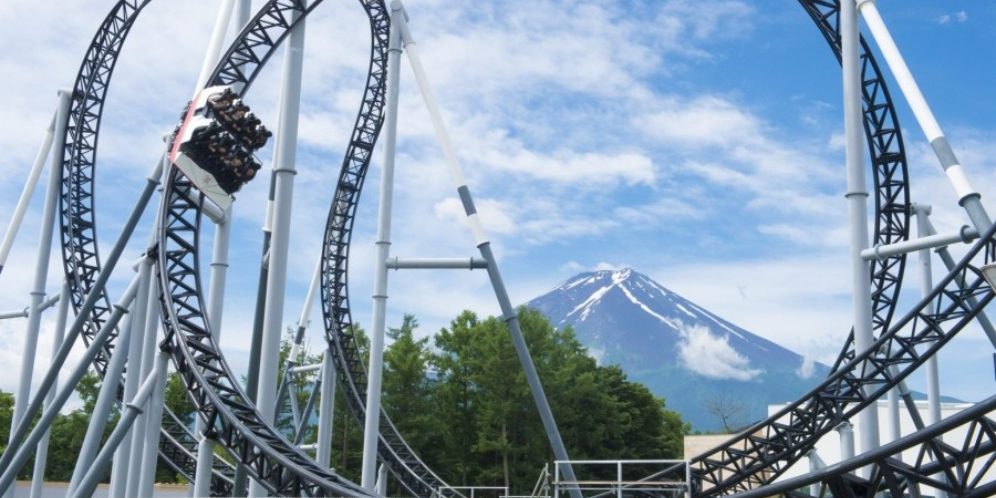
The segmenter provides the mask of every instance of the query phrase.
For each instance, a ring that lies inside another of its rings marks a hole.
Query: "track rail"
[[[996,406],[996,396],[990,398],[931,426],[880,448],[834,466],[747,492],[734,495],[738,498],[755,498],[781,496],[796,498],[812,498],[812,494],[802,491],[807,485],[822,484],[830,496],[845,498],[871,498],[887,492],[892,496],[920,496],[924,488],[934,492],[943,491],[951,496],[984,498],[996,495],[996,482],[986,480],[986,474],[992,471],[996,463],[996,423],[993,417]],[[872,476],[862,478],[848,473],[873,464]],[[911,452],[916,456],[905,462],[895,456]]]
[[[873,343],[869,350],[856,356],[831,375],[813,391],[766,420],[747,429],[716,451],[692,461],[693,480],[696,485],[696,496],[710,496],[747,491],[770,483],[813,447],[817,439],[879,399],[919,367],[972,321],[994,297],[993,290],[982,276],[978,268],[992,261],[996,244],[996,225],[993,226],[932,292]]]
[[[895,325],[890,326],[904,264],[900,257],[873,263],[873,327],[878,340],[868,351],[858,356],[852,333],[834,365],[830,376],[818,387],[779,413],[747,429],[722,445],[695,459],[692,464],[697,496],[709,496],[746,491],[770,483],[814,446],[818,438],[878,399],[910,374],[977,315],[992,298],[992,291],[980,276],[976,267],[992,259],[992,232],[978,242],[970,253],[933,292]],[[863,38],[861,50],[865,130],[874,167],[876,188],[876,245],[907,239],[909,215],[909,199],[904,150],[894,109],[880,71]],[[839,3],[822,0],[799,0],[819,29],[840,61]]]
[[[299,494],[318,495],[369,495],[365,490],[318,465],[269,424],[250,402],[228,366],[211,334],[202,309],[198,246],[201,211],[193,199],[203,198],[178,170],[173,169],[167,178],[166,195],[160,214],[158,274],[162,309],[169,344],[173,344],[173,357],[200,414],[206,420],[210,437],[220,442],[252,476],[271,492],[283,495]],[[300,2],[271,0],[256,14],[226,53],[206,86],[229,85],[241,95],[249,88],[259,71],[296,24],[322,2],[317,0],[307,6]],[[382,1],[360,1],[376,29],[379,19],[386,31],[387,21],[386,9]],[[379,40],[375,29],[372,41],[376,51]]]
[[[383,122],[384,95],[386,87],[387,50],[372,57],[370,75],[360,114],[357,120],[341,170],[326,226],[321,265],[322,279],[321,294],[326,336],[346,402],[357,421],[363,426],[366,414],[367,374],[351,317],[348,289],[348,259],[355,214],[368,168],[373,147]],[[407,490],[416,496],[432,496],[437,488],[447,486],[413,451],[397,430],[383,409],[380,414],[378,456]],[[389,35],[386,24],[379,32],[381,46],[386,49]]]
[[[179,252],[164,245],[159,252],[159,273],[165,292],[161,299],[171,340],[174,359],[195,399],[201,416],[214,423],[213,434],[275,492],[328,490],[352,495],[358,491],[302,461],[274,431],[268,430],[249,406],[230,403],[232,399],[243,399],[216,344],[204,340],[205,325],[190,327],[201,314],[196,251],[199,214],[174,196],[178,192],[190,193],[191,187],[173,174],[168,189],[172,197],[160,216],[171,223],[160,227],[162,240],[185,249]],[[72,304],[79,310],[101,269],[94,216],[94,184],[98,133],[106,94],[120,50],[138,15],[150,1],[121,0],[111,9],[91,43],[77,77],[67,130],[60,209],[64,268],[70,282]],[[369,75],[362,105],[343,165],[330,220],[348,211],[346,241],[352,225],[352,215],[382,122],[389,18],[382,1],[360,0],[370,18],[373,42]],[[253,19],[230,48],[207,85],[226,84],[245,91],[294,24],[293,17],[303,18],[322,1],[316,0],[306,7],[299,1],[270,1]],[[421,463],[394,428],[385,414],[381,417],[385,437],[380,452],[388,467],[411,492],[426,495],[443,483]],[[189,479],[195,474],[196,438],[173,413],[165,413],[159,453],[170,466]],[[349,393],[349,405],[356,418],[362,422],[365,374],[343,358],[356,357],[355,341],[339,331],[350,329],[348,325],[327,330],[340,372],[351,372],[343,378]],[[104,290],[82,335],[88,344],[106,320],[112,308]],[[221,495],[230,494],[233,469],[225,461],[216,463],[211,493]],[[101,375],[105,372],[114,343],[112,338],[93,364]],[[288,478],[292,469],[304,469],[303,478]],[[258,447],[276,448],[268,457]],[[355,190],[345,195],[351,184]]]
[[[94,283],[101,270],[101,261],[98,252],[94,203],[94,183],[96,172],[97,140],[106,96],[121,49],[137,18],[149,1],[120,0],[110,11],[98,29],[86,52],[73,86],[73,96],[68,116],[62,162],[60,206],[60,230],[64,270],[69,286],[71,303],[75,312],[79,312],[86,298],[94,289]],[[166,408],[159,452],[172,468],[189,479],[193,478],[195,466],[191,451],[196,454],[197,441],[188,428]],[[101,289],[99,298],[81,333],[84,343],[88,345],[110,316],[111,306],[105,290]],[[230,491],[232,468],[221,460],[214,472],[213,492],[224,495]],[[117,332],[115,330],[92,364],[102,378],[105,374]]]

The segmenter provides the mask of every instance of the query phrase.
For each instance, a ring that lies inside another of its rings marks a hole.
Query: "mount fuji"
[[[766,416],[767,404],[791,402],[817,385],[829,373],[829,367],[806,359],[802,356],[733,324],[667,289],[646,276],[631,269],[613,271],[582,272],[549,292],[524,304],[541,312],[558,328],[571,326],[580,340],[600,363],[619,365],[630,379],[645,384],[655,395],[665,398],[667,408],[679,412],[695,431],[719,431],[739,428]]]

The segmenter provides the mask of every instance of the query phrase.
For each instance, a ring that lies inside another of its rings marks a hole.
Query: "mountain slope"
[[[548,293],[524,304],[543,312],[556,327],[572,326],[580,340],[602,364],[619,364],[632,380],[644,383],[657,395],[665,398],[668,408],[679,411],[695,430],[714,431],[746,424],[764,417],[767,404],[793,401],[816,385],[829,371],[825,365],[806,361],[802,356],[741,328],[676,294],[636,271],[626,270],[585,272],[570,279]]]

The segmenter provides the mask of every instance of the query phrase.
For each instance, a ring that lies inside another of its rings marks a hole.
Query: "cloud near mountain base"
[[[713,379],[728,379],[742,381],[749,381],[764,373],[763,369],[750,368],[748,359],[736,351],[729,343],[726,336],[714,336],[707,327],[679,324],[679,331],[681,338],[677,345],[679,361],[689,370],[699,375]]]

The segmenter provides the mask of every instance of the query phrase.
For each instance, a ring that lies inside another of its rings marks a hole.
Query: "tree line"
[[[407,314],[399,326],[388,330],[389,345],[385,348],[382,405],[403,437],[424,462],[451,486],[506,486],[512,494],[528,494],[543,467],[555,458],[504,321],[497,317],[480,318],[472,311],[464,311],[432,337],[417,334],[418,320]],[[630,381],[618,366],[600,366],[581,344],[570,327],[556,329],[538,311],[520,307],[517,317],[570,458],[575,459],[680,459],[683,438],[690,426],[641,384]],[[50,452],[46,480],[69,481],[101,380],[94,373],[77,387],[85,406],[57,417],[52,433],[52,446],[70,451]],[[332,466],[337,473],[359,483],[362,461],[362,426],[356,423],[337,389],[333,419]],[[168,384],[166,405],[193,426],[194,409],[179,378],[173,374]],[[13,396],[0,392],[0,451],[7,443]],[[317,374],[298,374],[298,399],[303,403]],[[296,360],[298,364],[319,362],[322,355],[303,349]],[[181,478],[160,462],[159,482],[176,482]],[[278,418],[278,425],[290,435],[292,421],[288,415]],[[281,369],[290,350],[290,333],[281,348]],[[361,349],[368,344],[362,330],[356,329]],[[315,441],[314,427],[303,439],[307,444]],[[118,415],[114,413],[106,431],[108,435]],[[29,478],[31,466],[27,464],[21,474]],[[402,493],[394,486],[390,494]]]

